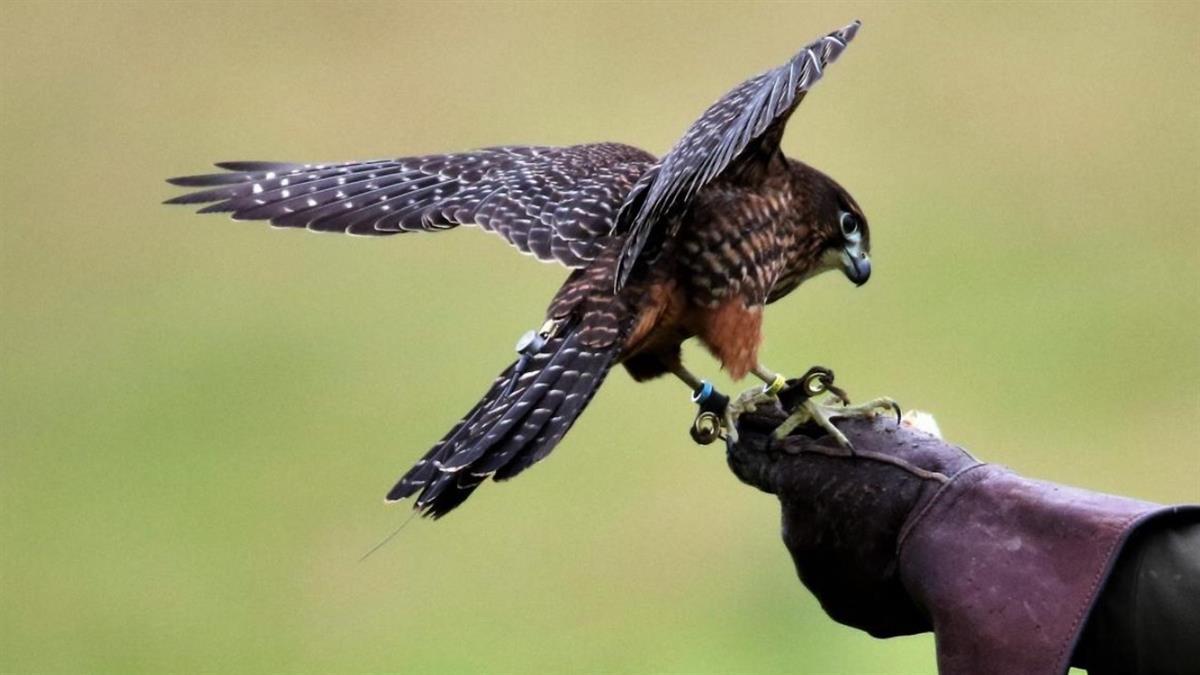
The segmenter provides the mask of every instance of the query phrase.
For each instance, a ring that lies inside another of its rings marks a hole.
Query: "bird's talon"
[[[732,420],[727,417],[724,421],[725,425],[722,430],[724,438],[727,442],[736,444],[740,438],[736,428],[736,420]]]
[[[728,404],[723,417],[725,434],[728,441],[736,443],[738,439],[738,434],[736,429],[738,420],[742,414],[755,412],[760,404],[776,402],[776,394],[763,389],[752,389],[744,392]]]
[[[774,441],[781,441],[793,432],[797,427],[810,422],[815,424],[828,434],[839,446],[851,453],[855,451],[853,445],[849,440],[833,423],[833,419],[860,418],[874,418],[882,409],[896,412],[899,418],[900,406],[891,398],[878,398],[864,404],[853,406],[846,405],[846,398],[841,391],[831,391],[831,395],[824,403],[819,403],[810,398],[805,400],[772,432],[771,437]]]

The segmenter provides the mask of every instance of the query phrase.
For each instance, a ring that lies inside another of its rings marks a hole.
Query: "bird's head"
[[[840,269],[857,287],[865,284],[871,275],[870,244],[870,233],[866,217],[853,197],[842,187],[826,175],[796,161],[794,174],[803,198],[806,225],[815,231],[815,238],[818,242],[820,259],[818,272]]]
[[[831,217],[836,218],[836,230],[830,238],[832,243],[824,255],[831,259],[829,264],[838,266],[848,278],[857,286],[865,284],[871,275],[870,244],[870,234],[866,217],[853,199],[839,187],[841,192],[836,215]]]
[[[870,245],[870,234],[867,219],[855,200],[839,185],[831,179],[824,176],[824,198],[818,200],[819,209],[816,215],[819,229],[823,238],[822,265],[828,269],[840,269],[855,286],[865,285],[871,274]]]

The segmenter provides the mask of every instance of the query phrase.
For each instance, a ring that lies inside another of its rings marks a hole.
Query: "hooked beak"
[[[871,264],[868,254],[855,246],[847,246],[842,253],[842,269],[847,278],[857,286],[861,286],[867,282],[871,274]]]

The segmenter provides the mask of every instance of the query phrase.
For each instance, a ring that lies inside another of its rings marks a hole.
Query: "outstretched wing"
[[[385,235],[417,231],[434,231],[470,224],[497,233],[521,251],[545,261],[555,260],[569,267],[582,267],[595,258],[614,225],[616,213],[639,177],[656,159],[638,148],[612,143],[561,147],[496,147],[465,153],[334,164],[297,164],[254,162],[231,162],[216,164],[227,172],[169,179],[173,185],[206,188],[167,200],[167,204],[207,204],[199,213],[230,212],[235,220],[268,220],[275,226],[364,235]]]
[[[808,91],[823,75],[826,66],[836,60],[859,29],[861,23],[856,21],[807,45],[785,64],[743,82],[712,105],[687,131],[678,143],[652,168],[643,174],[622,207],[617,219],[617,231],[629,233],[620,259],[617,287],[623,286],[652,233],[688,202],[700,189],[722,173],[738,170],[769,160],[777,150],[785,122]]]

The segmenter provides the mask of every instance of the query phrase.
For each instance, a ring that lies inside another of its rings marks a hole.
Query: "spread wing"
[[[612,143],[561,147],[498,147],[464,153],[334,164],[300,164],[253,162],[229,162],[216,165],[227,172],[169,179],[173,185],[206,188],[167,200],[168,204],[207,204],[199,213],[230,212],[235,220],[267,220],[274,226],[363,235],[385,235],[418,231],[433,231],[471,224],[500,235],[515,247],[544,261],[557,261],[569,267],[582,267],[596,257],[612,230],[618,210],[636,181],[656,159],[638,148]]]
[[[712,105],[687,131],[678,143],[653,167],[641,176],[618,215],[617,231],[631,233],[625,242],[620,261],[617,288],[623,286],[652,234],[688,203],[701,188],[723,173],[746,170],[769,160],[777,150],[786,121],[808,91],[822,76],[826,66],[836,60],[859,29],[861,23],[856,21],[807,45],[785,64],[743,82]]]

